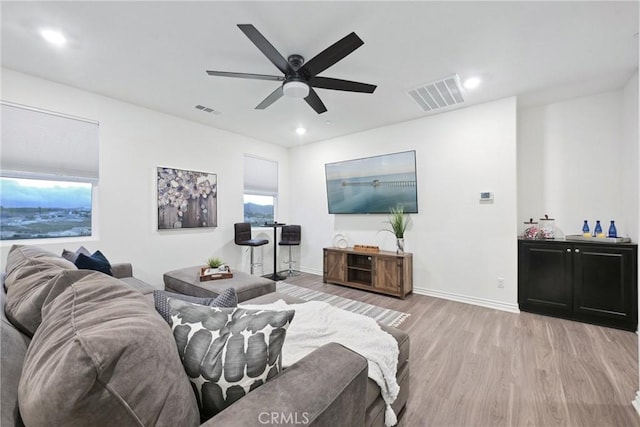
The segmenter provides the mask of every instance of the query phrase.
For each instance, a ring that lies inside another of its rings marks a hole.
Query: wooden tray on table
[[[225,279],[233,278],[233,274],[227,265],[226,271],[213,270],[208,272],[208,270],[211,270],[210,267],[201,267],[200,271],[200,275],[199,279],[201,282],[206,281]]]

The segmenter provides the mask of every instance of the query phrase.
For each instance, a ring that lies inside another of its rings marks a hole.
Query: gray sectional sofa
[[[183,369],[170,328],[153,308],[152,287],[134,278],[130,264],[112,265],[113,277],[100,273],[81,270],[54,254],[33,246],[14,246],[8,257],[0,293],[1,311],[1,407],[0,422],[1,426],[78,425],[193,426],[201,423],[194,393]],[[325,426],[384,426],[384,406],[378,386],[367,377],[367,360],[342,345],[333,343],[319,348],[205,422],[204,426],[304,425]],[[385,328],[399,343],[398,381],[401,391],[393,407],[396,414],[401,412],[408,398],[408,363],[409,341],[407,334],[394,328]],[[247,302],[253,304],[268,303],[281,298],[293,303],[299,300],[272,292]]]

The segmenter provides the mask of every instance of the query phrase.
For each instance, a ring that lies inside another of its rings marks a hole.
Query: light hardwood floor
[[[412,294],[404,300],[323,283],[321,276],[303,273],[297,277],[286,278],[286,282],[412,314],[399,328],[408,332],[411,338],[411,395],[399,426],[538,426],[615,427],[640,426],[640,417],[631,404],[638,389],[638,349],[636,333],[628,332],[526,313],[514,314],[436,298]]]

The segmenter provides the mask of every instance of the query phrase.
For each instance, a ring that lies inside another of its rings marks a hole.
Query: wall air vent
[[[419,105],[422,110],[427,112],[464,103],[463,92],[458,74],[452,75],[415,88],[408,91],[409,96]]]
[[[196,105],[195,108],[202,111],[207,113],[211,113],[216,115],[221,114],[220,112],[213,109],[212,108],[201,105]]]

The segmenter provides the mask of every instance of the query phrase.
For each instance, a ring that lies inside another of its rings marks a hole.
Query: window
[[[92,236],[92,219],[91,215],[92,197],[92,185],[88,183],[38,180],[34,179],[19,179],[0,177],[0,240],[9,240],[64,237]]]
[[[98,159],[98,126],[96,122],[10,103],[2,102],[1,109],[2,127],[1,131],[0,184],[0,240],[8,240],[86,236],[92,236],[92,191],[99,178]]]
[[[277,162],[248,155],[244,156],[244,222],[248,222],[255,226],[258,226],[274,222],[276,215],[278,188],[278,166]]]
[[[266,223],[273,223],[275,217],[274,212],[275,196],[270,196],[258,195],[244,194],[244,222],[248,222],[255,226],[263,225]]]

